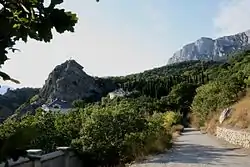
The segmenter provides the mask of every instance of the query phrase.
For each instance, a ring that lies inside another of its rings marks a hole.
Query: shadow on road
[[[186,132],[199,131],[198,129],[194,128],[184,128],[183,132],[185,133]]]
[[[237,157],[244,157],[248,155],[234,154],[233,151],[239,148],[217,148],[212,146],[208,146],[192,144],[187,144],[179,142],[173,149],[173,152],[171,153],[167,156],[162,156],[149,161],[149,162],[146,163],[170,163],[168,162],[177,163],[182,163],[191,164],[195,163],[198,164],[210,164],[212,165],[225,164],[229,162],[224,162],[222,161],[224,157],[227,157],[227,159],[231,159]]]

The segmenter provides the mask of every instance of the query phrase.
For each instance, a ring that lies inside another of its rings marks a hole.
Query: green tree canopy
[[[65,11],[65,9],[57,8],[57,5],[63,3],[63,0],[51,0],[49,5],[46,8],[44,0],[0,0],[0,63],[0,68],[8,58],[7,55],[9,51],[14,51],[18,50],[14,47],[17,41],[21,40],[22,41],[27,42],[29,38],[37,40],[37,41],[50,42],[53,37],[52,33],[52,29],[54,29],[59,33],[63,33],[66,31],[74,32],[74,27],[78,20],[77,15],[69,11]],[[7,74],[1,71],[0,72],[0,77],[4,80],[11,80],[17,83],[19,83],[17,80],[13,79]]]

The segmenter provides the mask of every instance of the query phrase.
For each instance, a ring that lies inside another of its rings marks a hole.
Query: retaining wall
[[[243,147],[246,148],[250,148],[250,133],[242,131],[234,130],[226,128],[221,127],[217,127],[216,131],[216,135],[217,137],[226,141],[232,144],[238,145]]]
[[[9,162],[9,167],[82,167],[82,163],[80,159],[71,151],[67,148],[58,148],[58,151],[53,152],[48,154],[42,155],[31,153],[28,157],[30,158],[19,158],[19,160],[15,162],[14,162],[11,160],[7,161]],[[0,167],[4,167],[5,164],[3,162],[1,165],[0,163]]]

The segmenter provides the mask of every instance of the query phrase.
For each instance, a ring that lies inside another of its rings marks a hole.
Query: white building
[[[119,89],[118,89],[114,91],[109,93],[108,95],[110,99],[114,99],[116,97],[123,97],[127,95],[127,93],[121,88]]]

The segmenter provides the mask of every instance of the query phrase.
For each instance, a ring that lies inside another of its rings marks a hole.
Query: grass
[[[207,121],[205,128],[206,126],[206,132],[210,133],[211,134],[215,134],[216,132],[216,127],[219,126],[219,119],[221,112],[217,111],[218,112],[211,113],[208,117],[208,123]]]
[[[233,105],[232,108],[233,110],[229,118],[225,120],[226,121],[222,124],[224,125],[235,128],[242,129],[249,129],[250,131],[250,93],[248,93],[245,97],[238,102]]]
[[[222,124],[222,126],[235,129],[246,130],[250,130],[250,91],[248,91],[248,93],[237,102],[233,105],[231,106],[232,110],[228,118],[226,118]],[[208,116],[208,120],[206,123],[206,131],[211,134],[214,134],[216,130],[216,127],[219,126],[219,118],[222,111],[221,109],[220,111],[214,112]]]

